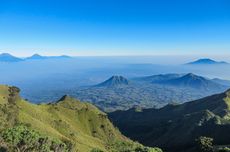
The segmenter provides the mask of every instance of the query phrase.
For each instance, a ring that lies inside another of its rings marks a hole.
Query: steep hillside
[[[11,150],[15,148],[19,149],[23,149],[27,148],[27,151],[42,151],[37,149],[29,149],[30,147],[37,146],[36,148],[41,148],[45,143],[47,152],[51,150],[58,152],[60,151],[89,152],[93,150],[112,151],[122,152],[123,151],[131,151],[139,148],[140,149],[150,151],[161,151],[157,149],[146,148],[139,144],[133,142],[122,135],[118,130],[114,128],[112,124],[108,119],[106,114],[100,111],[94,106],[88,103],[83,103],[68,96],[64,96],[58,101],[54,103],[36,105],[28,102],[20,98],[19,93],[19,89],[15,87],[0,86],[0,117],[1,121],[0,126],[0,148]],[[35,142],[35,144],[30,145],[28,141]]]
[[[125,111],[117,111],[109,114],[110,118],[114,123],[121,131],[123,133],[132,139],[139,141],[144,144],[149,146],[156,145],[162,148],[167,151],[172,152],[184,152],[195,146],[195,139],[201,136],[205,136],[214,138],[215,144],[220,145],[229,145],[230,134],[225,134],[230,131],[230,90],[220,94],[218,94],[211,96],[198,100],[186,103],[179,105],[168,105],[160,109],[144,109],[140,110],[132,109]]]

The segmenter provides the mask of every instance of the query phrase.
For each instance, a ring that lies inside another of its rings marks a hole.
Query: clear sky
[[[24,56],[39,53],[47,55],[56,55],[60,54],[77,55],[159,55],[215,54],[230,54],[230,0],[0,0],[0,52],[9,52],[19,56]]]

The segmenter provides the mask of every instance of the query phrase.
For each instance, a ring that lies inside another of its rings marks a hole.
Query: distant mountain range
[[[225,64],[229,64],[227,62],[221,61],[216,61],[211,59],[205,58],[203,59],[199,59],[195,61],[188,63],[186,64],[189,65],[216,65]]]
[[[230,118],[229,120],[230,112],[230,90],[223,93],[214,95],[198,100],[178,105],[179,104],[170,104],[162,108],[158,109],[151,108],[149,109],[139,109],[133,108],[126,111],[117,111],[109,114],[109,117],[118,128],[127,136],[144,144],[149,146],[153,145],[157,145],[167,152],[197,152],[196,148],[195,139],[196,139],[202,136],[210,137],[214,139],[214,143],[219,149],[223,145],[229,145],[230,134],[227,133],[230,132]]]
[[[165,74],[149,76],[133,78],[134,79],[128,79],[122,76],[113,76],[101,83],[95,85],[68,91],[71,95],[79,99],[84,101],[88,101],[96,105],[105,111],[123,110],[131,108],[134,106],[149,107],[161,107],[167,104],[172,102],[181,103],[201,98],[210,95],[224,91],[230,87],[229,85],[223,85],[221,79],[218,81],[206,78],[190,73],[186,74]]]
[[[22,58],[16,57],[8,53],[4,53],[0,54],[0,62],[16,62],[30,60],[36,60],[51,59],[67,59],[72,57],[64,55],[60,56],[42,56],[38,54],[35,54],[31,56],[32,57]]]
[[[164,74],[159,75],[155,75],[146,77],[136,78],[136,80],[141,81],[153,83],[157,84],[173,86],[178,87],[186,87],[190,88],[206,90],[211,89],[209,90],[223,88],[223,83],[221,83],[221,79],[220,78],[218,82],[216,79],[210,80],[205,78],[201,76],[196,75],[192,73],[187,73],[189,74],[168,74],[162,75]],[[228,80],[224,80],[222,81],[226,81]]]
[[[67,59],[72,57],[64,55],[60,56],[42,56],[38,54],[35,54],[31,56],[26,58],[26,60],[36,60],[51,59]]]

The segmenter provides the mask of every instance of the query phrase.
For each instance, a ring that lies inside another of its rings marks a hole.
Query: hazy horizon
[[[35,52],[30,52],[32,53],[25,56],[26,55],[20,55],[14,54],[10,52],[1,52],[0,50],[0,54],[3,53],[8,53],[16,57],[23,58],[29,57],[35,54],[38,54],[42,56],[58,56],[65,55],[69,56],[73,58],[86,59],[86,60],[95,59],[102,59],[102,63],[103,62],[107,60],[112,62],[114,61],[118,63],[124,64],[125,63],[133,64],[137,63],[142,64],[161,64],[165,65],[172,64],[174,65],[183,64],[195,61],[199,59],[204,59],[208,58],[217,61],[221,61],[230,62],[230,56],[226,55],[228,54],[222,55],[218,54],[214,55],[200,55],[196,54],[190,55],[171,55],[167,54],[163,55],[118,55],[85,55],[87,56],[79,55],[73,55],[65,54],[64,52],[61,54],[43,54]]]

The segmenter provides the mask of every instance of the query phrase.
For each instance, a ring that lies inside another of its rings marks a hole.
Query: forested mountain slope
[[[117,111],[109,114],[110,118],[114,123],[121,131],[123,133],[132,139],[139,141],[144,144],[149,146],[153,145],[157,145],[165,150],[170,152],[175,151],[183,152],[190,149],[195,147],[195,139],[196,139],[202,136],[205,136],[213,138],[216,145],[230,145],[230,135],[227,133],[230,132],[230,90],[223,93],[214,95],[198,100],[181,104],[170,104],[162,108],[158,109],[135,109],[135,108],[125,111]]]

